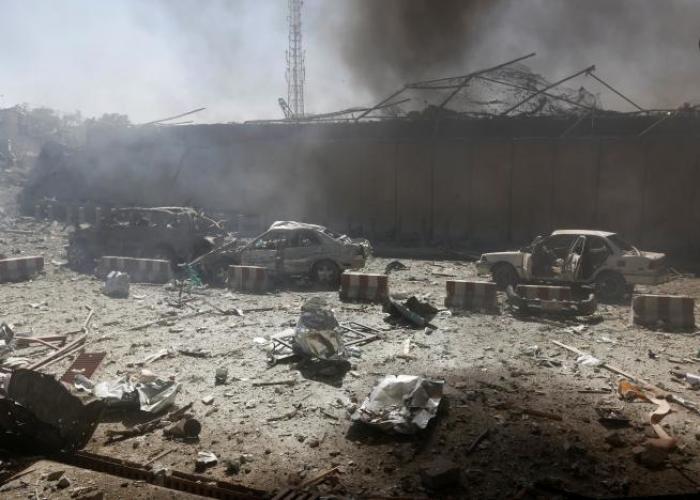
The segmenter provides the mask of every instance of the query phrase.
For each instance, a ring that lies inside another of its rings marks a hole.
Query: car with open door
[[[593,230],[558,230],[545,237],[539,236],[529,245],[517,251],[484,253],[476,264],[479,274],[490,275],[501,289],[521,283],[578,284],[593,285],[598,296],[604,300],[617,300],[636,285],[662,283],[667,277],[666,254],[642,251],[627,242],[616,233]]]

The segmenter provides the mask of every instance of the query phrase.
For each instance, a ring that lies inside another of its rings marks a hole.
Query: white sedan
[[[517,251],[484,253],[476,264],[479,274],[490,274],[499,287],[504,289],[509,285],[515,285],[521,282],[542,282],[547,283],[590,284],[595,285],[597,294],[604,300],[617,300],[636,284],[658,284],[667,277],[665,254],[641,251],[628,243],[616,233],[592,230],[558,230],[546,237],[538,236],[529,246]]]

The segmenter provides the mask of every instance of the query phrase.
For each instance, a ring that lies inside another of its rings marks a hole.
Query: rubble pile
[[[177,280],[162,285],[134,282],[125,273],[107,273],[107,281],[67,267],[65,247],[73,228],[49,221],[38,222],[5,213],[0,221],[3,254],[45,256],[45,270],[27,280],[0,285],[0,427],[9,455],[0,456],[0,491],[27,496],[39,487],[47,493],[111,499],[110,482],[90,483],[86,467],[123,467],[144,479],[123,478],[113,486],[119,495],[132,494],[139,484],[189,483],[222,488],[250,488],[249,499],[289,491],[335,497],[463,498],[643,495],[696,492],[693,479],[700,469],[699,346],[694,332],[631,323],[629,303],[598,302],[589,314],[568,314],[532,306],[526,315],[500,291],[497,311],[443,308],[447,279],[479,281],[479,262],[370,258],[368,246],[335,237],[340,260],[345,250],[366,273],[389,277],[391,293],[382,304],[341,300],[338,288],[283,271],[262,294],[237,290],[208,279],[200,263],[223,262],[241,249],[238,243],[187,266],[172,267]],[[698,296],[700,280],[683,275],[665,284],[638,287],[637,293]],[[260,249],[279,258],[270,262],[270,274],[294,262],[279,239],[269,238]],[[46,461],[18,477],[21,456],[45,455]],[[304,231],[310,249],[317,227],[283,223],[275,230]]]

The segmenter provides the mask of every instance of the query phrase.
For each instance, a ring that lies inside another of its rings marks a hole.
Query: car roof
[[[292,230],[305,229],[323,232],[327,229],[323,226],[312,224],[293,221],[277,221],[272,223],[268,230]]]
[[[552,235],[587,235],[603,237],[608,237],[616,233],[606,231],[585,229],[560,229],[552,232]]]

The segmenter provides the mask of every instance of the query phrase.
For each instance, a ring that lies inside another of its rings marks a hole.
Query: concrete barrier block
[[[267,269],[263,267],[253,266],[235,266],[229,266],[228,283],[228,287],[233,290],[245,292],[262,293],[268,291],[268,276]]]
[[[165,283],[173,279],[173,273],[170,261],[158,259],[145,259],[115,256],[105,256],[100,259],[96,273],[97,277],[103,279],[112,271],[116,271],[123,272],[128,274],[132,282],[153,283]]]
[[[43,256],[27,256],[25,257],[20,257],[8,258],[0,260],[0,283],[25,281],[30,279],[35,275],[44,270],[44,260]]]
[[[382,303],[389,298],[388,276],[381,274],[372,274],[346,271],[341,276],[341,285],[339,293],[340,299],[346,301],[364,301],[376,303]]]
[[[448,280],[446,283],[446,296],[444,306],[453,309],[472,311],[495,312],[499,311],[497,296],[497,286],[495,283],[460,280]]]
[[[695,302],[695,298],[684,296],[652,295],[638,295],[633,297],[631,309],[631,318],[633,324],[640,325],[651,328],[663,327],[667,328],[690,329],[695,329],[695,316],[694,312]]]
[[[516,292],[520,296],[527,299],[554,300],[561,301],[572,301],[572,294],[571,287],[565,286],[526,285],[518,285]]]

